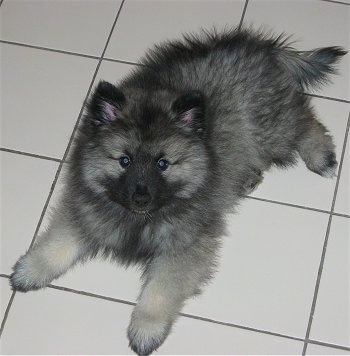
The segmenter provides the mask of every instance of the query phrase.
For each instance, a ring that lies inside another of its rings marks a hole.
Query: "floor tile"
[[[130,354],[126,333],[132,307],[121,304],[60,291],[49,289],[48,290],[16,295],[11,311],[8,318],[2,340],[1,350],[3,354]],[[293,354],[301,354],[302,342],[280,338],[185,318],[180,318],[172,333],[156,354]]]
[[[333,216],[327,250],[317,302],[311,331],[310,338],[319,341],[345,346],[350,348],[350,306],[349,302],[350,298],[350,244],[349,240],[350,232],[350,218],[346,218]]]
[[[337,195],[335,207],[335,212],[350,215],[350,195],[349,186],[350,176],[349,172],[350,168],[350,135],[347,141],[345,154],[342,169]]]
[[[309,50],[320,47],[327,46],[342,46],[349,51],[349,37],[350,7],[346,5],[342,5],[325,1],[313,0],[250,0],[247,9],[244,20],[244,24],[248,26],[252,24],[254,28],[264,27],[272,30],[276,33],[280,33],[284,32],[289,35],[294,35],[292,39],[297,41],[293,46],[300,50]],[[332,77],[333,84],[328,86],[317,92],[323,95],[343,99],[350,100],[350,60],[348,55],[341,60],[339,67],[339,75]]]
[[[0,44],[2,52],[2,66],[3,74],[1,82],[2,86],[2,125],[1,146],[22,151],[59,158],[63,155],[79,113],[97,64],[95,60],[4,44]]]
[[[65,1],[53,0],[47,1],[25,0],[5,0],[1,8],[1,13],[2,30],[1,39],[39,46],[99,56],[101,55],[121,3],[121,0],[113,0]]]
[[[2,194],[1,198],[2,208],[1,216],[2,220],[1,231],[1,242],[2,256],[0,265],[1,273],[10,274],[12,267],[18,258],[26,251],[30,244],[32,239],[39,219],[57,169],[59,163],[5,152],[0,152],[1,162],[1,188]]]
[[[252,196],[262,198],[280,201],[330,211],[336,182],[336,178],[331,179],[322,177],[308,170],[303,161],[299,159],[297,166],[284,170],[276,168],[272,168],[269,172],[266,172],[264,180],[257,190],[253,192]],[[312,98],[312,104],[315,109],[317,118],[327,127],[335,142],[337,160],[340,161],[344,140],[344,135],[350,108],[349,104],[316,98]]]
[[[322,248],[329,216],[325,214],[256,201],[246,200],[242,204],[237,214],[228,217],[228,236],[224,239],[224,243],[219,261],[218,272],[201,297],[191,300],[185,308],[186,313],[203,316],[216,320],[277,332],[287,335],[304,338],[306,330]]]
[[[1,343],[1,354],[79,354],[83,355],[98,354],[131,354],[126,336],[126,330],[132,309],[128,306],[98,299],[55,290],[47,289],[47,290],[23,294],[17,293],[7,320]]]
[[[240,21],[244,6],[244,0],[216,0],[215,2],[208,0],[168,0],[164,1],[156,0],[128,0],[124,5],[119,19],[113,34],[106,53],[106,57],[137,62],[144,53],[146,49],[162,40],[178,38],[183,33],[198,31],[202,28],[211,28],[216,25],[218,28],[238,26]]]
[[[302,342],[263,334],[225,326],[209,323],[187,318],[180,318],[173,331],[163,345],[156,354],[191,355],[301,355],[303,344]]]
[[[52,282],[52,284],[77,290],[81,290],[99,295],[112,297],[118,299],[132,302],[136,302],[142,284],[140,280],[141,272],[135,268],[131,267],[126,269],[116,263],[96,258],[96,259],[87,262],[83,265],[78,265],[56,280]]]
[[[306,356],[307,355],[325,355],[329,356],[334,355],[350,355],[350,349],[349,351],[335,348],[326,347],[318,345],[310,344],[309,344],[307,348]]]
[[[10,287],[8,278],[6,278],[0,277],[0,296],[1,294],[0,303],[0,325],[2,321],[5,314],[5,312],[12,294],[12,291]],[[1,349],[1,345],[0,347]]]

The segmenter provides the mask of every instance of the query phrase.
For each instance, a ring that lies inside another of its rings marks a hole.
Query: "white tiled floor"
[[[49,288],[43,291],[15,295],[12,304],[7,308],[12,293],[7,282],[14,261],[29,247],[67,145],[122,2],[118,0],[48,0],[0,0],[1,102],[1,211],[0,316],[2,323],[0,349],[2,354],[131,354],[125,334],[132,307],[120,301],[135,302],[139,287],[139,271],[132,269],[126,270],[104,261],[96,261],[77,267],[55,282],[60,290]],[[164,345],[159,349],[158,354],[302,354],[337,179],[327,180],[310,173],[301,162],[297,167],[285,171],[272,170],[266,174],[265,180],[252,197],[243,202],[237,214],[228,216],[228,234],[225,238],[218,274],[202,295],[187,303],[183,313],[199,316],[202,320],[182,316]],[[154,42],[200,28],[234,26],[239,24],[246,4],[244,24],[294,34],[299,49],[308,49],[328,45],[341,45],[350,50],[350,1],[291,0],[183,0],[125,0],[107,47],[96,78],[116,82],[134,66],[123,62],[137,63],[144,50]],[[329,237],[306,355],[350,354],[350,277],[349,139],[348,139],[329,233]],[[328,98],[312,98],[319,119],[326,124],[335,139],[339,161],[342,154],[350,107],[350,61],[347,55],[339,66],[340,72],[332,84],[317,93]],[[59,194],[60,176],[48,207],[53,206]],[[48,215],[46,211],[40,229],[44,228]],[[94,294],[89,296],[76,291],[83,291]]]
[[[324,270],[317,303],[313,326],[311,333],[311,338],[338,344],[345,344],[349,342],[350,328],[349,313],[347,319],[344,315],[345,310],[349,311],[350,293],[349,283],[350,277],[349,251],[350,247],[349,235],[350,233],[350,220],[337,216],[333,216],[327,253],[324,265]]]
[[[96,66],[96,61],[91,59],[6,44],[1,44],[2,56],[2,113],[3,117],[2,124],[2,133],[1,146],[8,148],[58,158],[62,157],[80,110]],[[45,132],[45,139],[37,140],[32,139],[40,132]]]
[[[1,198],[2,209],[1,214],[2,219],[1,232],[1,273],[10,273],[13,262],[19,254],[23,254],[24,250],[29,247],[35,231],[37,223],[39,219],[58,166],[56,162],[4,152],[0,152],[1,162],[2,189]]]
[[[14,1],[10,0],[3,3],[1,8],[2,16],[2,38],[8,41],[24,43],[31,45],[39,46],[91,55],[100,56],[106,41],[106,36],[109,32],[113,23],[122,0],[104,1],[85,1],[77,0],[73,1],[65,0],[34,1],[20,0]]]

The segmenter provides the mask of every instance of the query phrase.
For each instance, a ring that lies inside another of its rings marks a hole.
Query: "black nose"
[[[144,185],[137,184],[136,187],[135,191],[132,195],[132,199],[133,203],[134,203],[141,207],[147,206],[150,203],[151,199],[151,195],[150,195],[148,187]]]

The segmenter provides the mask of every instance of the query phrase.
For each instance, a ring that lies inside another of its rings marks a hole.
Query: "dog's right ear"
[[[124,104],[126,100],[124,95],[117,87],[110,83],[105,81],[100,81],[94,92],[91,97],[88,108],[89,114],[90,119],[94,125],[98,126],[112,123],[120,117],[121,111]]]

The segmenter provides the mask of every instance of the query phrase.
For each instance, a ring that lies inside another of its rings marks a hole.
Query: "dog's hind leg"
[[[301,157],[304,161],[307,167],[312,171],[324,177],[330,178],[335,176],[337,167],[337,164],[335,152],[335,147],[332,138],[328,133],[327,129],[316,118],[312,116],[306,127],[305,131],[299,139],[297,143],[297,149]]]

